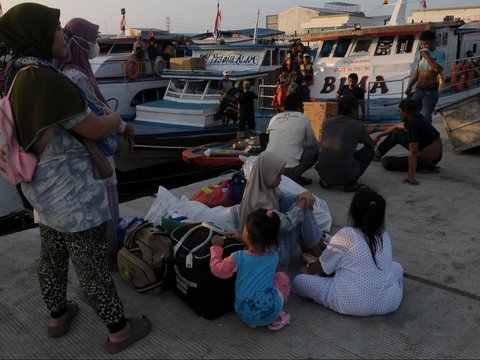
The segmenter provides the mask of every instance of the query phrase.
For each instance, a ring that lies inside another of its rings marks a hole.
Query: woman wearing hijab
[[[99,89],[97,82],[90,65],[89,60],[95,58],[99,53],[99,46],[97,43],[98,32],[99,26],[80,18],[74,18],[67,22],[63,30],[66,35],[66,41],[67,57],[63,59],[58,59],[54,61],[54,65],[58,68],[76,84],[81,88],[89,102],[94,104],[100,114],[107,114],[112,112]],[[119,210],[117,186],[117,178],[114,170],[112,176],[104,180],[107,191],[109,207],[112,217],[107,223],[107,252],[109,263],[112,267],[116,261],[116,255],[119,249],[117,235],[117,225],[119,217]],[[101,146],[105,153],[112,169],[115,169],[115,165],[113,155],[117,149],[117,138],[116,134],[111,134],[107,139],[101,142]],[[125,139],[132,145],[133,143],[133,128],[123,121],[116,131],[123,134]]]
[[[60,10],[33,3],[23,3],[13,7],[0,18],[0,38],[12,51],[14,55],[8,63],[6,89],[12,88],[10,99],[21,146],[27,151],[36,153],[38,162],[32,181],[22,183],[22,189],[27,199],[40,216],[41,253],[38,273],[42,297],[50,313],[47,330],[49,337],[61,337],[68,333],[70,325],[78,310],[78,304],[67,300],[67,283],[69,259],[71,259],[85,295],[98,316],[107,327],[110,333],[104,345],[105,349],[111,353],[121,351],[150,332],[151,325],[148,319],[142,316],[125,319],[123,306],[108,269],[106,254],[106,222],[111,218],[104,183],[94,179],[89,155],[83,144],[74,137],[73,133],[92,140],[105,138],[119,127],[122,119],[115,113],[99,116],[94,115],[87,107],[85,99],[69,80],[51,65],[52,58],[65,58],[66,52],[62,29],[59,22]]]
[[[247,216],[252,212],[260,208],[276,211],[280,218],[281,222],[278,244],[280,260],[280,265],[285,272],[291,256],[300,244],[304,252],[317,257],[321,254],[320,245],[322,232],[315,219],[312,210],[314,199],[310,192],[305,192],[299,195],[283,193],[278,189],[281,179],[281,175],[286,162],[283,158],[271,151],[263,151],[257,158],[249,176],[241,204],[234,208],[234,218],[238,232],[232,235],[237,238],[241,238]]]

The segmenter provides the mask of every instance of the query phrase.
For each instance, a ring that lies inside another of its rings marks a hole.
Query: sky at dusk
[[[61,20],[63,24],[73,17],[81,17],[99,25],[102,34],[117,34],[120,30],[121,7],[126,9],[126,27],[135,27],[168,29],[172,32],[191,33],[199,33],[212,30],[217,6],[217,0],[83,0],[79,1],[71,0],[44,0],[35,2],[61,9]],[[275,14],[289,9],[297,5],[316,7],[321,7],[334,0],[321,1],[301,0],[297,1],[287,0],[220,0],[220,8],[222,13],[221,30],[248,28],[254,28],[258,10],[260,10],[259,27],[265,27],[265,15]],[[383,0],[355,0],[350,1],[342,0],[342,1],[360,5],[363,12],[368,16],[390,14],[396,0],[389,0],[389,5],[383,6]],[[471,6],[479,6],[479,0],[426,0],[428,8]],[[24,1],[0,0],[4,12],[13,6]],[[420,0],[408,1],[407,17],[411,9],[420,9]]]

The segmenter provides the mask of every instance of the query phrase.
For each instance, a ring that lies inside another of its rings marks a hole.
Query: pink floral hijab
[[[247,185],[240,205],[239,218],[239,222],[240,226],[239,231],[243,231],[244,225],[248,214],[260,208],[279,210],[279,201],[276,188],[271,188],[280,173],[282,172],[286,162],[282,157],[275,153],[270,151],[263,151],[257,158],[254,164],[251,172],[248,178]]]

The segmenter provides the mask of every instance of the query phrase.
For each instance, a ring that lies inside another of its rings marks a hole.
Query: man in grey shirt
[[[326,189],[332,185],[343,185],[343,190],[347,192],[352,192],[357,190],[362,185],[357,182],[370,163],[374,153],[374,144],[373,140],[369,135],[366,127],[363,122],[358,120],[358,106],[357,99],[351,95],[345,95],[340,99],[338,107],[340,115],[336,117],[325,120],[322,127],[322,136],[320,144],[320,150],[316,169],[320,177],[320,185]],[[361,149],[357,150],[358,143],[363,143],[364,145]]]

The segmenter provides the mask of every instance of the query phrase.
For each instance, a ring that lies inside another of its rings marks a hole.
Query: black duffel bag
[[[227,279],[221,279],[214,276],[210,270],[210,248],[213,235],[223,235],[200,223],[186,225],[175,229],[171,233],[172,244],[174,249],[174,259],[175,281],[174,292],[198,314],[206,319],[213,320],[233,310],[235,298],[235,276]],[[233,239],[226,238],[224,242],[224,258],[236,251],[245,249],[245,245]]]

